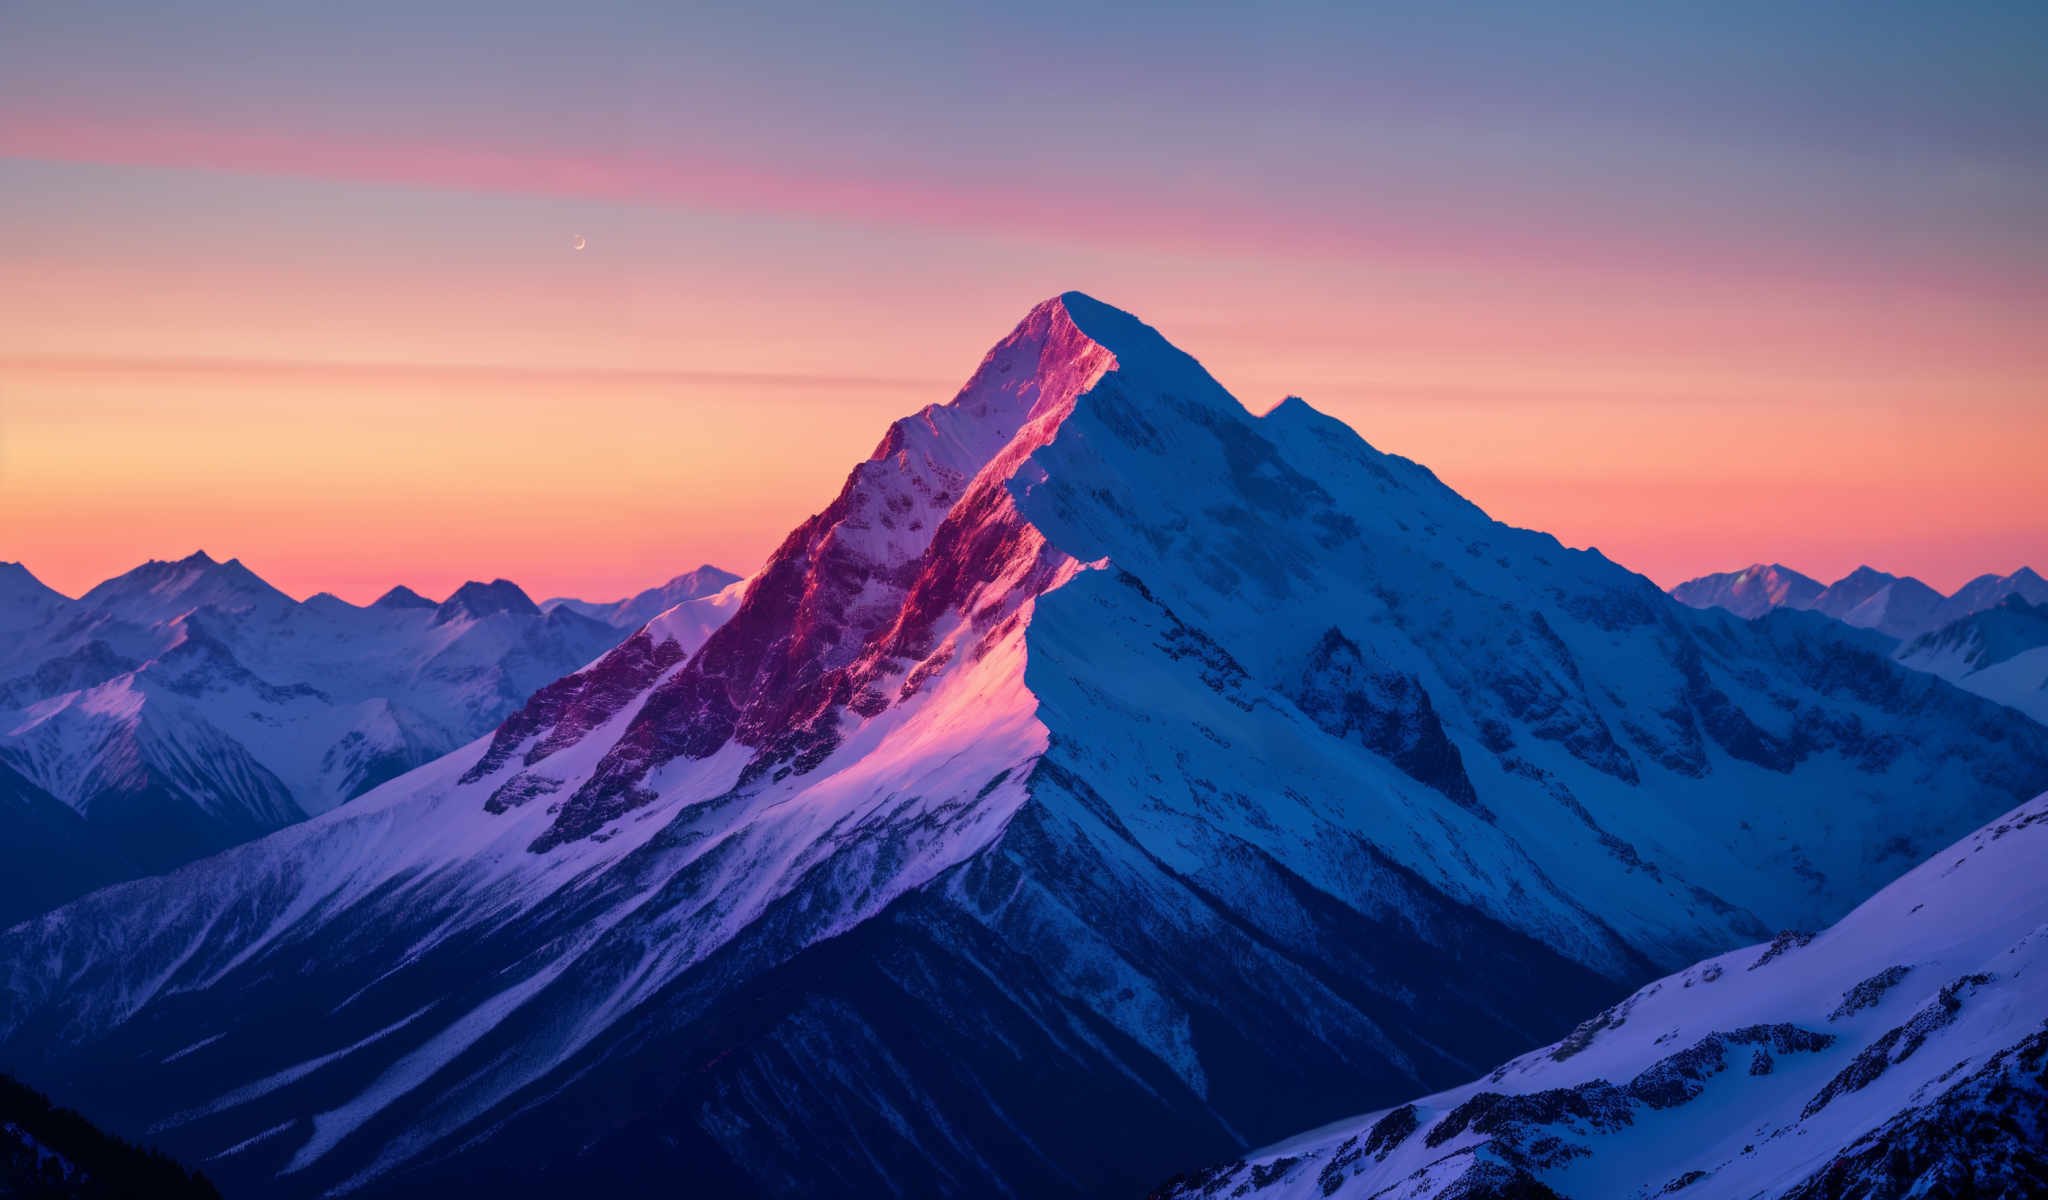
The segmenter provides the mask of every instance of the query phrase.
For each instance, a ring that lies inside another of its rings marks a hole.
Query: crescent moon
[[[585,249],[587,245],[587,240],[585,236],[581,234],[577,234],[573,236],[572,246],[574,250],[581,251]]]

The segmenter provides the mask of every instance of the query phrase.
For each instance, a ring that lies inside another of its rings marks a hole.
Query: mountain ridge
[[[439,605],[401,586],[365,607],[322,593],[296,603],[233,559],[220,563],[202,550],[179,560],[151,560],[70,599],[42,586],[24,567],[0,573],[0,657],[15,674],[0,680],[0,763],[25,777],[6,818],[19,836],[1,850],[10,880],[0,887],[0,921],[22,917],[117,879],[158,872],[321,812],[489,730],[539,687],[610,649],[626,633],[567,609],[545,614],[510,581],[464,584]],[[661,639],[695,646],[724,610],[711,602],[656,616]],[[52,799],[75,814],[69,822],[48,811]]]
[[[1911,577],[1895,577],[1866,566],[1826,588],[1785,568],[1757,565],[1738,572],[1700,577],[1671,589],[1672,598],[1696,608],[1720,608],[1750,620],[1780,611],[1810,610],[1886,638],[1893,658],[2048,724],[2048,650],[2027,654],[2048,644],[2025,614],[2048,603],[2048,582],[2026,566],[2004,576],[1981,574],[1946,598]]]
[[[1863,634],[1795,613],[1755,623],[1685,608],[1600,555],[1495,522],[1428,472],[1297,401],[1258,417],[1137,318],[1071,292],[1037,307],[991,350],[955,398],[895,422],[826,508],[796,528],[694,653],[639,635],[542,691],[491,734],[329,813],[157,879],[123,884],[0,935],[0,1048],[248,1187],[436,1195],[457,1179],[525,1195],[596,1178],[625,1189],[678,1174],[764,1191],[991,1188],[1058,1194],[1144,1186],[1170,1169],[1337,1112],[1467,1078],[1668,966],[1842,911],[1904,865],[2042,785],[2048,735],[2027,720],[1887,660]]]
[[[1755,564],[1739,571],[1704,575],[1669,588],[1671,596],[1695,608],[1719,607],[1751,619],[1775,608],[1814,609],[1856,627],[1874,629],[1906,642],[2001,603],[2007,596],[2018,595],[2035,604],[2048,603],[2048,581],[2026,565],[2005,576],[1981,574],[1946,596],[1912,576],[1896,576],[1865,565],[1827,586],[1779,564]]]
[[[566,607],[620,628],[636,629],[655,617],[681,604],[711,596],[742,581],[741,577],[707,563],[624,599],[608,602],[595,602],[559,596],[545,601],[540,606],[545,610]]]
[[[2008,595],[1999,603],[1961,618],[1900,646],[1895,659],[1916,669],[1930,672],[1973,692],[2006,705],[2048,725],[2048,602],[2032,603],[2017,593]]]

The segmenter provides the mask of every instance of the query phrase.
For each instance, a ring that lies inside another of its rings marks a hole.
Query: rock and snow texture
[[[2014,595],[2032,604],[2048,604],[2048,581],[2026,566],[2007,576],[1981,575],[1946,597],[1917,579],[1892,575],[1864,565],[1828,587],[1783,565],[1756,564],[1742,570],[1703,576],[1671,588],[1672,597],[1695,608],[1719,607],[1749,619],[1779,608],[1817,611],[1858,628],[1872,629],[1900,640],[1911,640],[1996,606]]]
[[[324,594],[296,603],[234,560],[222,564],[201,553],[176,562],[150,562],[71,601],[41,587],[17,568],[0,568],[0,766],[0,793],[29,789],[43,800],[0,808],[0,822],[25,836],[0,840],[0,924],[116,879],[160,871],[326,810],[487,732],[539,687],[595,658],[619,640],[617,629],[569,611],[545,615],[509,581],[467,584],[439,606],[402,588],[364,609]],[[717,615],[709,612],[693,626],[686,620],[673,633],[694,650]],[[68,822],[47,812],[51,796],[69,811]],[[57,886],[62,861],[72,863],[69,886]]]
[[[456,1181],[510,1195],[646,1190],[687,1177],[699,1192],[1067,1194],[1141,1190],[1182,1164],[1220,1158],[1316,1120],[1449,1085],[1548,1037],[1657,972],[1788,927],[1818,927],[1975,824],[2048,786],[2048,730],[1890,660],[1861,632],[1800,612],[1755,622],[1686,608],[1603,557],[1493,522],[1415,463],[1382,453],[1297,399],[1255,418],[1195,363],[1130,315],[1071,292],[1038,307],[989,353],[956,398],[897,421],[827,507],[793,531],[696,651],[659,635],[694,618],[673,608],[586,668],[546,686],[487,737],[312,820],[158,878],[123,884],[0,935],[0,1054],[78,1103],[262,1194],[443,1194]]]
[[[1963,688],[2016,709],[2048,725],[2048,601],[2032,603],[2014,593],[1992,608],[1983,609],[1900,646],[1895,658],[1903,664],[1941,676]]]
[[[1168,1196],[1379,1197],[1388,1200],[1658,1197],[1777,1197],[1801,1200],[1889,1200],[1911,1196],[2032,1196],[2048,1194],[2048,873],[2048,795],[2009,812],[1928,860],[1819,934],[1793,933],[1711,958],[1654,982],[1583,1023],[1571,1035],[1458,1088],[1318,1129],[1244,1159],[1177,1178],[1164,1192]]]
[[[545,601],[540,607],[544,610],[566,607],[620,629],[635,630],[657,616],[687,602],[710,597],[742,582],[740,577],[714,566],[706,564],[625,599],[609,602],[597,602],[558,597]]]

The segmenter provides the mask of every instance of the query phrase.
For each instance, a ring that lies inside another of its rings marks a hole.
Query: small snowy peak
[[[356,605],[330,592],[322,592],[312,595],[300,603],[302,608],[318,614],[343,617],[347,615],[363,611],[366,606]]]
[[[1863,565],[1828,586],[1815,605],[1818,610],[1837,619],[1843,619],[1846,614],[1869,600],[1897,581],[1900,577]]]
[[[2033,605],[2048,605],[2048,582],[2030,567],[2022,567],[2013,573],[2002,576],[1987,573],[1972,580],[1946,599],[1934,617],[1938,626],[1946,625],[1973,614],[1995,608],[2014,596]]]
[[[1413,1200],[1507,1200],[1511,1197],[1784,1196],[1812,1200],[1893,1200],[1917,1195],[1928,1178],[1967,1184],[1959,1194],[2014,1195],[2039,1184],[2048,1163],[2048,879],[2037,867],[2048,848],[2048,797],[2038,797],[1986,825],[1879,892],[1828,930],[1723,954],[1650,984],[1586,1022],[1570,1037],[1511,1061],[1469,1085],[1324,1127],[1242,1159],[1179,1177],[1161,1190],[1165,1196],[1398,1197]]]
[[[437,607],[434,624],[442,624],[462,620],[479,620],[502,613],[531,616],[540,616],[541,610],[516,584],[501,578],[488,583],[474,581],[466,582]]]
[[[50,621],[74,603],[35,577],[22,563],[0,563],[0,635],[23,630]]]
[[[681,604],[718,593],[739,581],[740,577],[710,564],[705,564],[691,571],[680,574],[659,585],[618,601],[597,602],[565,597],[551,598],[540,605],[545,612],[566,608],[622,629],[636,629],[657,616]]]
[[[1868,596],[1845,611],[1829,613],[1853,626],[1872,629],[1897,638],[1904,638],[1916,635],[1933,623],[1944,598],[1931,587],[1910,576],[1889,581]]]
[[[655,615],[644,624],[648,633],[657,640],[674,642],[685,656],[695,654],[712,633],[728,620],[744,598],[750,580],[735,578],[719,589],[681,601]]]
[[[1674,598],[1695,608],[1720,607],[1745,618],[1753,618],[1779,607],[1802,609],[1812,608],[1825,589],[1819,582],[1782,565],[1758,563],[1739,571],[1703,576],[1681,584],[1670,591]]]
[[[0,562],[0,606],[27,600],[44,601],[64,601],[68,598],[42,582],[21,562]]]
[[[372,603],[371,608],[387,610],[422,609],[433,609],[439,607],[435,602],[404,585],[398,585],[393,587]]]
[[[212,607],[229,612],[247,613],[264,618],[278,618],[297,606],[290,597],[268,584],[236,559],[218,563],[202,550],[178,561],[152,561],[94,587],[78,599],[79,608],[143,625],[165,621],[198,607]]]

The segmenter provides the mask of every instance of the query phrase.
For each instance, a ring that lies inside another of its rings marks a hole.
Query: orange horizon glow
[[[892,419],[950,395],[953,386],[929,380],[702,373],[15,358],[0,360],[10,399],[8,436],[0,448],[0,495],[13,518],[0,558],[19,559],[48,584],[72,596],[149,558],[233,557],[298,599],[322,590],[362,604],[401,582],[437,599],[469,579],[511,578],[535,596],[621,597],[706,561],[747,575],[790,528],[824,505]],[[1666,587],[1696,574],[1777,560],[1828,582],[1865,562],[1951,590],[1976,574],[2041,563],[2041,484],[2029,468],[2036,446],[1961,423],[1915,439],[1898,413],[1914,393],[1906,384],[1890,406],[1868,390],[1807,386],[1799,406],[1755,399],[1744,412],[1711,387],[1655,405],[1635,401],[1649,381],[1627,377],[1558,400],[1551,384],[1477,380],[1464,394],[1429,388],[1425,377],[1390,376],[1309,399],[1364,432],[1379,448],[1416,457],[1496,517],[1601,550]],[[1260,412],[1278,397],[1263,381],[1287,366],[1229,354],[1207,356],[1221,379]],[[1830,471],[1813,470],[1813,447],[1826,446]],[[1975,475],[1966,493],[1946,483]]]
[[[1296,393],[1385,450],[1418,460],[1498,519],[1600,550],[1663,585],[1764,560],[1829,581],[1864,563],[1950,590],[1980,573],[2048,566],[2048,172],[2034,23],[1999,6],[1838,19],[1790,10],[1753,22],[1623,7],[1591,22],[1515,5],[1474,21],[1440,8],[1185,6],[1172,17],[1047,0],[1026,10],[721,12],[598,4],[586,11],[385,4],[272,12],[87,0],[38,12],[0,54],[0,553],[71,595],[150,558],[236,557],[286,592],[368,600],[399,583],[439,597],[468,579],[511,578],[533,595],[625,596],[706,561],[744,574],[832,495],[893,419],[950,397],[988,348],[1040,299],[1076,288],[1151,322],[1257,413]]]

